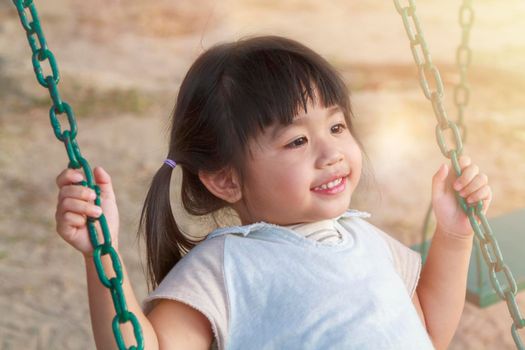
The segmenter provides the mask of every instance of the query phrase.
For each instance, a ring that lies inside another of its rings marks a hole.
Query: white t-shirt
[[[225,282],[224,259],[225,242],[230,235],[214,231],[215,237],[206,240],[206,247],[199,253],[191,254],[200,244],[187,254],[165,278],[159,286],[144,300],[144,307],[147,312],[154,305],[154,301],[160,299],[169,299],[181,301],[200,311],[210,320],[215,338],[212,348],[224,349],[230,329],[230,323],[231,313],[227,286]],[[418,253],[405,246],[381,230],[361,218],[368,217],[369,214],[356,211],[349,211],[350,216],[354,217],[355,228],[361,233],[381,237],[388,247],[390,254],[389,259],[395,270],[405,285],[407,294],[411,299],[416,288],[421,268],[421,257]],[[293,225],[287,227],[303,237],[314,241],[320,245],[337,245],[343,234],[348,234],[345,225],[334,225],[337,218],[312,223]]]

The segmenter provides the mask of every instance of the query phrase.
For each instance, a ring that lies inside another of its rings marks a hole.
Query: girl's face
[[[358,144],[348,129],[342,110],[337,106],[326,108],[319,106],[313,106],[310,102],[307,113],[303,112],[297,115],[291,125],[287,126],[280,125],[269,127],[250,143],[251,154],[248,153],[241,201],[237,202],[234,207],[239,214],[243,225],[261,221],[282,225],[315,221],[332,218],[343,214],[349,207],[352,194],[356,187],[360,178],[362,163],[361,151]]]

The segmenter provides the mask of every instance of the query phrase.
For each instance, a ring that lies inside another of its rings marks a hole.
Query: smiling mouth
[[[341,177],[337,179],[329,182],[317,187],[313,188],[313,190],[322,190],[331,189],[339,185],[343,181],[343,177]]]
[[[340,193],[344,191],[345,191],[346,187],[347,179],[348,181],[349,174],[340,177],[333,180],[316,187],[312,188],[311,191],[312,191],[319,194],[332,195]]]

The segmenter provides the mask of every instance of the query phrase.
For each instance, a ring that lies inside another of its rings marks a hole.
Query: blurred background
[[[372,213],[371,221],[408,246],[419,242],[423,219],[430,199],[431,178],[445,159],[440,152],[434,137],[435,120],[431,106],[422,93],[401,19],[391,1],[249,0],[106,1],[50,0],[36,2],[44,32],[62,73],[59,87],[62,98],[74,108],[79,128],[78,142],[84,155],[92,166],[101,165],[112,175],[121,216],[120,247],[139,300],[148,294],[142,266],[143,250],[136,238],[140,210],[151,178],[167,154],[168,123],[180,83],[191,63],[201,52],[216,43],[258,34],[279,34],[299,40],[324,56],[343,74],[351,90],[356,126],[369,156],[375,180],[358,191],[351,207]],[[56,177],[68,164],[63,144],[56,139],[49,122],[50,94],[36,82],[30,56],[31,52],[14,6],[7,0],[0,1],[0,249],[0,349],[94,349],[90,325],[82,257],[55,234]],[[488,217],[492,218],[525,207],[525,38],[525,2],[520,0],[474,2],[475,20],[470,42],[473,58],[468,74],[472,94],[464,119],[469,133],[465,150],[489,177],[494,197]],[[445,0],[419,3],[417,11],[433,58],[444,80],[446,105],[451,120],[458,115],[453,102],[453,86],[459,81],[455,55],[461,36],[458,15],[460,1]],[[482,310],[468,303],[450,349],[515,349],[510,332],[511,320],[504,302]],[[520,294],[517,300],[524,313],[525,297]]]

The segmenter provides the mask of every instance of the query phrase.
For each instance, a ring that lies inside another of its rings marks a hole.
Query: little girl
[[[432,200],[437,226],[427,261],[421,272],[420,256],[365,220],[367,213],[348,209],[361,175],[363,150],[353,127],[349,93],[341,77],[328,62],[308,48],[292,40],[274,36],[264,36],[218,45],[201,54],[191,67],[181,85],[172,119],[171,136],[167,158],[153,178],[142,213],[141,226],[145,232],[149,278],[152,291],[141,308],[135,297],[124,268],[124,290],[129,310],[137,316],[142,326],[146,349],[209,349],[212,344],[222,349],[446,349],[458,324],[464,304],[467,271],[473,235],[468,219],[456,201],[454,189],[470,203],[482,201],[484,212],[489,207],[492,195],[486,177],[468,157],[460,157],[462,175],[458,178],[443,164],[434,176],[432,184]],[[110,176],[98,166],[94,171],[95,180],[101,189],[101,208],[94,204],[95,193],[88,188],[76,185],[85,176],[78,170],[66,169],[56,178],[60,190],[56,216],[58,234],[85,256],[92,325],[97,346],[103,350],[116,347],[111,325],[115,312],[109,291],[100,283],[93,262],[91,246],[86,228],[86,217],[106,216],[115,247],[118,251],[118,213]],[[186,211],[195,216],[213,215],[233,209],[240,224],[217,228],[200,241],[191,240],[183,232],[171,210],[170,200],[181,201]],[[170,199],[170,182],[174,168],[182,172],[181,195]],[[122,327],[126,344],[134,344],[133,330]]]

